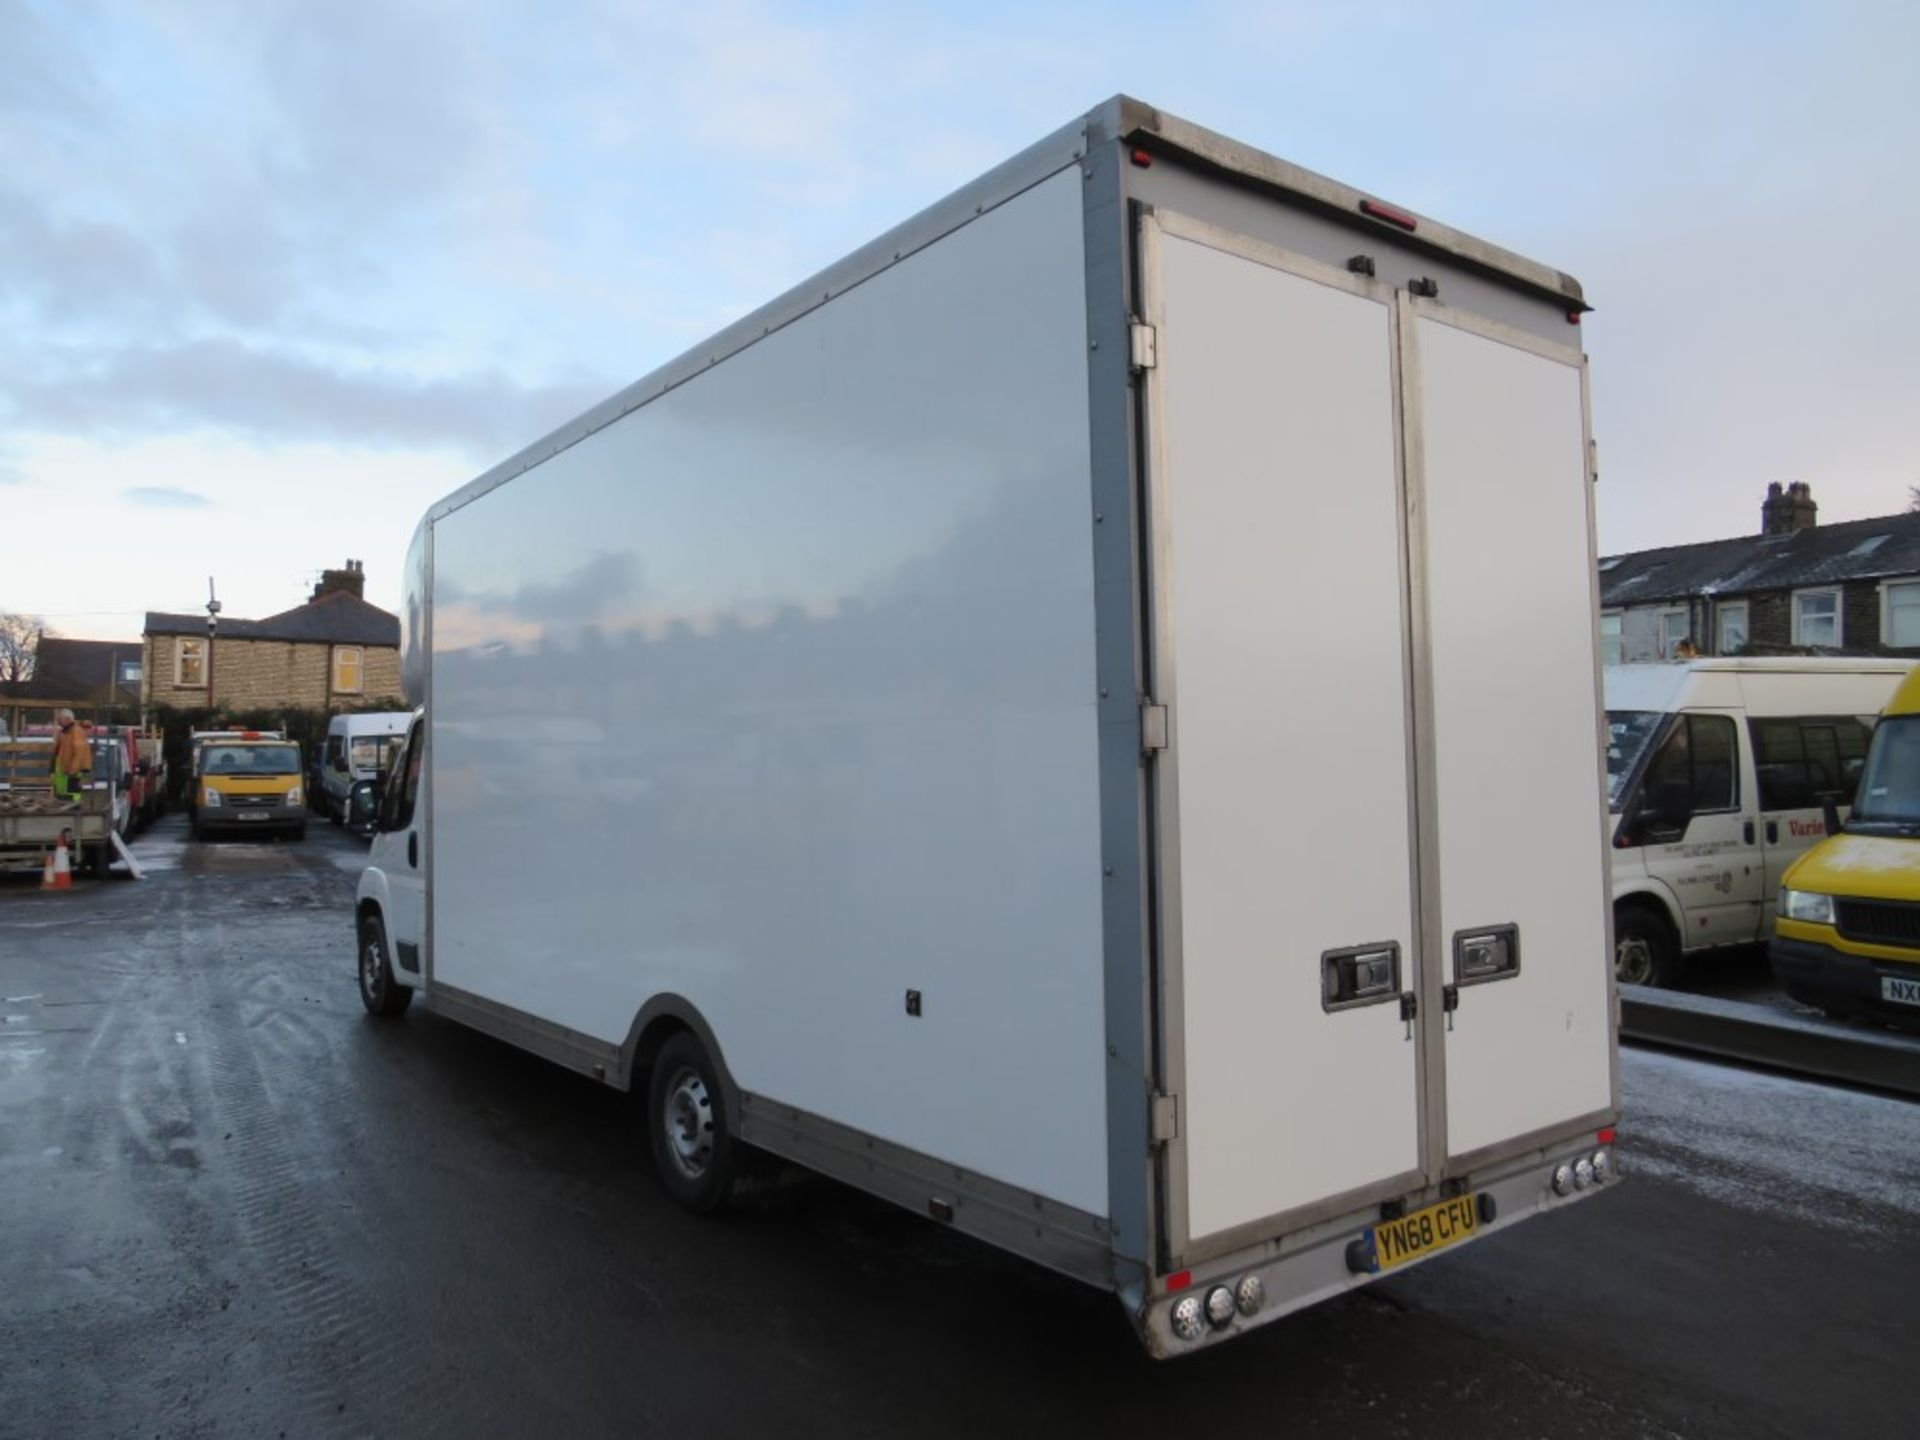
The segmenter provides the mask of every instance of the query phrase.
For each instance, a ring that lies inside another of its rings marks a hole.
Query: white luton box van
[[[1607,752],[1617,977],[1627,983],[1669,985],[1679,979],[1684,957],[1717,948],[1765,942],[1771,933],[1781,879],[1790,864],[1827,834],[1825,806],[1845,812],[1852,802],[1875,721],[1912,665],[1900,659],[1824,657],[1732,658],[1606,667],[1603,680],[1609,732]]]
[[[370,1009],[397,1012],[415,991],[434,1010],[644,1097],[662,1183],[695,1209],[724,1200],[744,1144],[799,1162],[1118,1294],[1153,1354],[1183,1354],[1605,1187],[1617,1098],[1582,291],[1571,278],[1123,97],[1110,101],[432,507],[407,562],[403,672],[419,706],[359,893],[360,977]]]

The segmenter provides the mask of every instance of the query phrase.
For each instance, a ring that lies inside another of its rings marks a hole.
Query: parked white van
[[[321,808],[337,824],[346,819],[349,799],[355,781],[374,780],[389,769],[393,752],[404,738],[412,718],[411,712],[379,712],[335,715],[330,720],[319,772],[322,786]]]
[[[1682,663],[1613,666],[1604,672],[1616,976],[1625,983],[1671,985],[1678,977],[1686,956],[1709,948],[1762,942],[1770,932],[1781,875],[1802,853],[1827,835],[1823,808],[1830,801],[1844,811],[1851,802],[1877,716],[1912,665],[1901,659],[1794,658],[1702,659]]]

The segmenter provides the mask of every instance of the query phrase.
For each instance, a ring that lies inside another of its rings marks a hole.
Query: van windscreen
[[[1609,711],[1607,715],[1608,727],[1607,757],[1608,794],[1610,810],[1619,811],[1625,786],[1636,771],[1648,745],[1661,728],[1665,715],[1658,711]]]
[[[206,747],[201,766],[203,773],[212,776],[222,775],[256,777],[300,774],[298,747],[285,744],[261,745],[235,744],[211,744]]]
[[[1920,831],[1920,715],[1889,716],[1875,729],[1854,807],[1847,822],[1848,829]]]
[[[353,737],[349,743],[349,767],[357,774],[371,775],[378,772],[385,772],[390,768],[392,755],[404,738],[399,735]]]

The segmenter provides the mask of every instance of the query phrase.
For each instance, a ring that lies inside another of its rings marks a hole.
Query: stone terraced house
[[[1603,557],[1599,564],[1603,659],[1610,664],[1669,660],[1689,644],[1700,655],[1811,653],[1920,656],[1920,513],[1912,512],[1821,526],[1808,484],[1769,485],[1759,534]]]
[[[146,615],[142,672],[144,704],[188,709],[215,709],[239,712],[279,708],[342,710],[389,704],[402,709],[398,617],[363,600],[364,573],[359,561],[348,561],[342,569],[325,571],[309,603],[259,621],[221,617],[210,639],[207,615],[151,612]]]

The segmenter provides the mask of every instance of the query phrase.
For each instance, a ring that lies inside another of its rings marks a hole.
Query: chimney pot
[[[342,591],[359,598],[364,598],[364,572],[360,561],[347,559],[339,569],[324,569],[311,597],[315,601],[330,593]]]
[[[1812,498],[1810,482],[1789,482],[1783,489],[1779,482],[1770,482],[1762,509],[1762,532],[1764,536],[1787,535],[1814,528],[1817,524],[1817,504]]]

